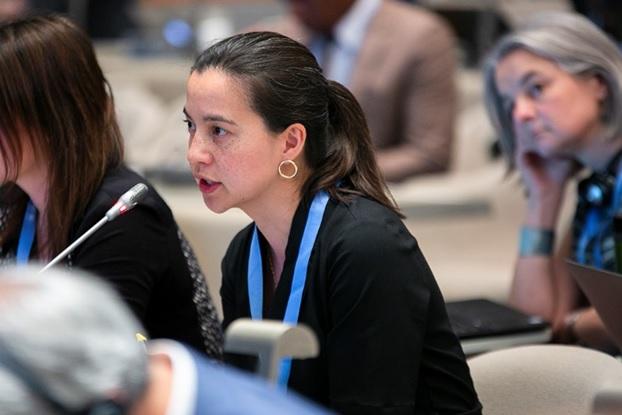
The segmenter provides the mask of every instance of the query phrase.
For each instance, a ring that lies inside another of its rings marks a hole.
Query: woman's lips
[[[210,181],[205,179],[200,179],[198,184],[201,192],[205,194],[210,194],[216,191],[221,185],[221,183],[219,182]]]

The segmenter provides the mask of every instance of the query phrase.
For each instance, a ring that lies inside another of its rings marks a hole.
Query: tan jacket
[[[456,62],[455,40],[449,27],[441,18],[423,8],[392,0],[383,0],[379,10],[370,23],[352,75],[350,89],[359,101],[366,115],[380,167],[388,181],[398,181],[416,174],[444,171],[449,167],[453,137],[454,121],[457,103],[454,81]],[[308,45],[313,34],[291,15],[272,23],[255,26],[252,30],[271,30],[279,32]]]

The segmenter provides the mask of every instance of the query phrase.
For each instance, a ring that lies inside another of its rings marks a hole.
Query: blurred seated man
[[[303,401],[292,394],[286,395],[262,382],[221,365],[207,360],[197,352],[171,340],[160,340],[149,343],[149,355],[136,337],[143,329],[116,294],[100,280],[83,274],[73,275],[53,269],[40,277],[33,268],[6,268],[0,276],[0,410],[3,415],[104,414],[156,415],[235,414],[272,414],[281,413],[304,414],[320,414],[324,411]]]
[[[287,0],[289,14],[276,22],[258,23],[252,30],[273,30],[293,38],[308,46],[317,58],[327,77],[345,85],[352,91],[364,110],[375,146],[379,166],[388,181],[399,181],[417,174],[446,171],[449,167],[453,135],[456,101],[454,81],[456,62],[455,39],[447,24],[437,16],[422,8],[397,0]]]

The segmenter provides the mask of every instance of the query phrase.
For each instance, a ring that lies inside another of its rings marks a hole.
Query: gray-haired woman
[[[614,43],[590,21],[578,15],[569,13],[547,13],[533,18],[522,28],[501,39],[490,53],[484,67],[485,95],[489,114],[500,136],[502,147],[511,167],[519,171],[527,192],[527,209],[520,235],[519,257],[511,292],[511,302],[525,311],[542,315],[552,321],[556,337],[563,342],[579,341],[594,347],[609,348],[611,344],[600,318],[585,300],[564,266],[563,258],[572,257],[580,262],[607,269],[615,269],[616,262],[612,229],[613,217],[622,205],[622,177],[620,173],[622,150],[622,56]],[[587,170],[592,174],[579,182],[577,210],[571,228],[558,245],[559,249],[555,251],[555,231],[564,197],[566,185],[583,170]]]

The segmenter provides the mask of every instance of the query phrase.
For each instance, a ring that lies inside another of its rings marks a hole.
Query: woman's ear
[[[596,75],[592,78],[593,86],[597,99],[602,102],[607,98],[609,93],[607,84],[605,80],[600,75]]]
[[[302,153],[307,136],[306,129],[301,123],[293,123],[280,134],[283,140],[284,145],[283,148],[283,160],[296,160]]]

